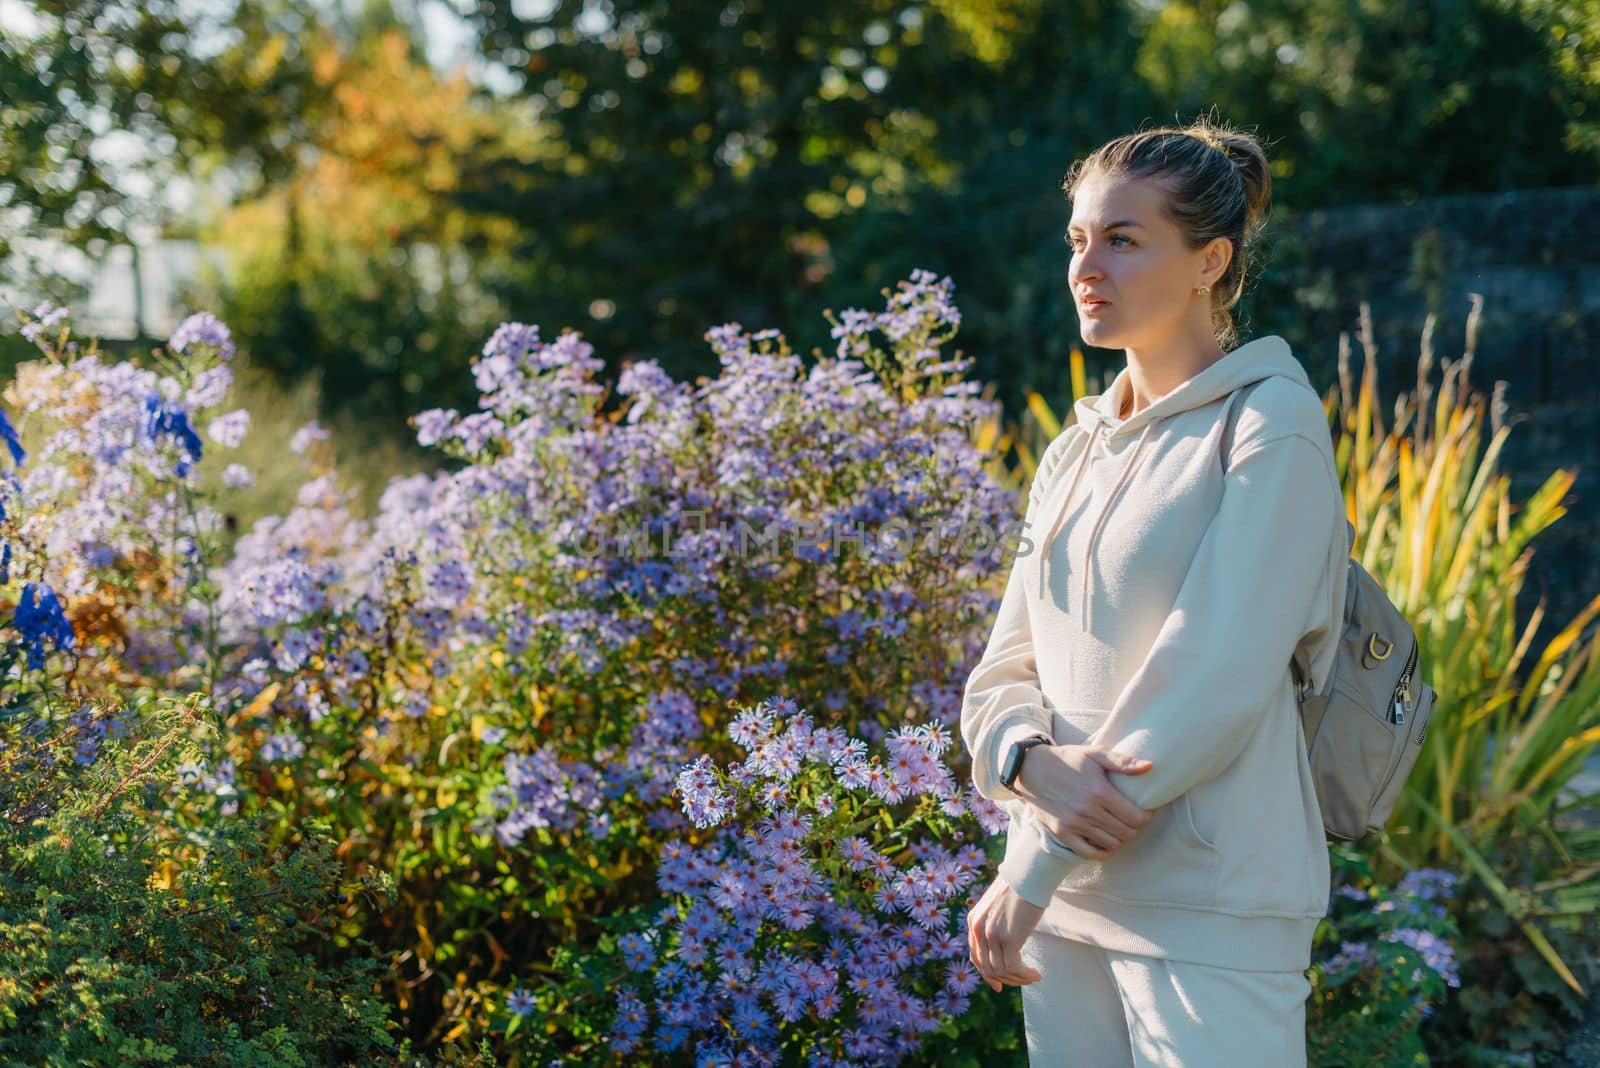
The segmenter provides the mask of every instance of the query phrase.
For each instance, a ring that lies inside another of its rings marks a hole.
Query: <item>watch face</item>
[[[1025,749],[1020,742],[1014,742],[1009,749],[1003,763],[1001,778],[1003,783],[1009,788],[1014,782],[1020,767],[1021,759]]]
[[[1012,788],[1027,751],[1037,745],[1050,744],[1051,739],[1043,736],[1036,736],[1013,742],[1007,753],[1001,769],[1001,781],[1008,788]]]

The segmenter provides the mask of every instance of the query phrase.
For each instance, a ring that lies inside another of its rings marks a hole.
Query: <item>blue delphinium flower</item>
[[[3,411],[0,411],[0,438],[3,438],[16,464],[20,465],[26,460],[26,453],[21,444],[20,438],[13,425]]]
[[[164,437],[171,437],[183,448],[184,454],[177,465],[176,472],[179,477],[185,477],[202,456],[203,444],[199,436],[191,426],[187,411],[165,404],[157,394],[152,393],[147,396],[144,403],[143,433],[150,442],[158,442]]]
[[[60,649],[73,649],[76,645],[75,635],[61,603],[54,592],[45,583],[25,583],[14,614],[13,625],[22,636],[23,644],[27,650],[29,667],[35,669],[43,668],[45,651],[44,644],[47,639]]]

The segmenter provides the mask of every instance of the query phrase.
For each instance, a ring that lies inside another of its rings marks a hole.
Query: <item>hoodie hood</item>
[[[1176,413],[1205,405],[1242,387],[1272,376],[1288,377],[1314,390],[1301,364],[1293,355],[1287,342],[1279,335],[1266,335],[1240,346],[1141,410],[1124,419],[1118,417],[1117,410],[1131,385],[1129,369],[1124,365],[1104,394],[1081,397],[1073,404],[1077,424],[1092,433],[1097,431],[1108,434],[1111,440],[1142,432],[1148,425]]]
[[[1093,551],[1106,520],[1135,471],[1154,428],[1169,416],[1209,404],[1259,380],[1275,376],[1288,377],[1315,392],[1300,362],[1280,335],[1265,335],[1235,349],[1144,408],[1123,419],[1117,413],[1131,386],[1130,370],[1124,365],[1104,393],[1081,397],[1073,403],[1077,428],[1088,437],[1076,460],[1067,491],[1042,542],[1042,560],[1047,560],[1050,546],[1069,510],[1079,482],[1093,457],[1115,454],[1114,444],[1136,434],[1135,444],[1125,450],[1119,477],[1092,522],[1080,569],[1083,579],[1079,618],[1081,631],[1092,628]],[[1044,595],[1044,566],[1039,567],[1040,595]]]

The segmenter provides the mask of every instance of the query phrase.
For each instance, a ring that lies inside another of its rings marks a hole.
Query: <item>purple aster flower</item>
[[[638,933],[630,932],[619,938],[618,951],[624,964],[630,971],[639,972],[648,969],[655,960],[655,951],[649,942]]]
[[[207,427],[207,435],[216,443],[226,448],[237,448],[241,443],[250,424],[251,418],[249,410],[239,409],[212,420]]]
[[[416,428],[418,443],[423,446],[431,446],[450,433],[458,417],[458,413],[452,409],[441,409],[435,408],[418,413],[410,418],[409,422]]]
[[[26,340],[37,345],[46,332],[58,326],[70,316],[69,310],[55,305],[49,301],[43,301],[32,312],[31,321],[23,325],[20,332]]]
[[[1443,978],[1451,987],[1459,987],[1460,981],[1453,949],[1447,942],[1428,930],[1417,928],[1404,928],[1383,933],[1380,937],[1385,941],[1408,945],[1421,955],[1425,964]]]
[[[290,441],[290,450],[297,454],[302,454],[315,442],[325,440],[330,436],[329,431],[322,427],[316,419],[309,421],[294,433]]]
[[[535,1006],[535,1001],[531,992],[520,987],[509,993],[507,1000],[507,1007],[510,1012],[519,1016],[526,1017],[531,1015]]]
[[[1457,880],[1456,874],[1447,870],[1435,868],[1419,868],[1409,871],[1400,881],[1397,888],[1402,892],[1414,895],[1428,901],[1443,897],[1448,898]]]
[[[1370,944],[1360,942],[1342,941],[1339,951],[1328,960],[1325,966],[1328,971],[1335,971],[1349,966],[1362,967],[1372,966],[1377,963],[1376,953]]]
[[[261,747],[259,752],[262,759],[271,762],[275,762],[296,759],[304,754],[305,746],[300,737],[292,731],[285,730],[273,733]]]
[[[189,354],[192,348],[199,345],[209,345],[215,349],[219,358],[226,361],[231,360],[235,354],[235,347],[227,326],[207,312],[198,312],[184,319],[169,338],[167,349],[175,353]]]
[[[184,397],[185,406],[192,410],[201,410],[216,407],[225,399],[233,380],[233,373],[230,367],[223,365],[206,368],[194,380]]]

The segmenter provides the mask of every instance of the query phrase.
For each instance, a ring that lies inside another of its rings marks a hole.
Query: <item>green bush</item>
[[[343,888],[333,843],[322,828],[304,827],[296,840],[276,845],[259,818],[231,820],[212,832],[183,834],[163,818],[170,800],[185,789],[180,764],[205,720],[203,702],[147,698],[116,712],[88,707],[60,717],[13,702],[0,736],[0,1062],[39,1065],[282,1065],[366,1064],[397,1047],[388,1033],[387,1006],[376,994],[371,954],[341,931],[352,890]]]

